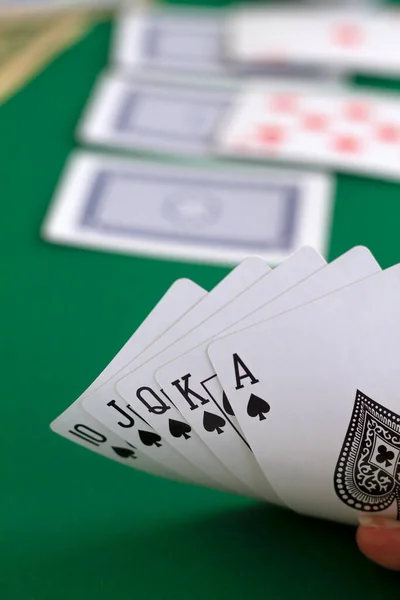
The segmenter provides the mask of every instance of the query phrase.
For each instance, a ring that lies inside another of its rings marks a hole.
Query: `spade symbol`
[[[247,414],[251,417],[257,417],[258,415],[260,421],[267,419],[264,415],[270,411],[270,405],[266,401],[254,394],[251,394],[248,402],[247,409]]]
[[[206,431],[211,432],[215,431],[219,434],[223,433],[223,428],[226,424],[226,422],[221,416],[205,411],[203,417],[203,425]]]
[[[169,419],[169,428],[170,432],[173,437],[178,438],[182,436],[185,438],[183,439],[189,439],[191,435],[187,435],[191,432],[191,426],[190,428],[189,424],[172,419]]]
[[[155,445],[157,447],[161,447],[161,438],[157,433],[149,431],[143,431],[139,430],[138,432],[140,440],[141,440],[144,445],[149,446]]]
[[[224,391],[223,394],[222,398],[223,402],[223,407],[226,413],[227,414],[231,416],[235,416],[231,405]]]
[[[131,458],[135,459],[137,458],[134,453],[134,451],[127,448],[119,447],[113,447],[112,445],[112,448],[117,455],[122,458]]]

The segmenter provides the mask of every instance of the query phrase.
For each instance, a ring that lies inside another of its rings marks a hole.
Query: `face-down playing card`
[[[331,176],[321,173],[299,172],[228,166],[197,167],[167,164],[139,160],[117,159],[89,153],[77,153],[70,161],[42,230],[43,236],[50,241],[120,252],[223,263],[236,263],[250,255],[258,255],[273,264],[279,262],[303,245],[311,245],[323,253],[326,247],[330,222],[333,188]]]
[[[214,10],[210,11],[193,9],[177,10],[173,8],[153,9],[133,9],[122,11],[116,22],[114,32],[112,58],[114,63],[124,72],[147,70],[204,74],[212,76],[225,74],[225,69],[221,54],[221,43],[224,11]]]
[[[195,348],[158,370],[156,376],[158,383],[211,448],[230,465],[235,464],[236,472],[250,474],[244,461],[240,461],[233,449],[237,446],[243,449],[236,438],[242,436],[254,451],[257,459],[257,448],[236,417],[236,408],[231,402],[231,395],[222,387],[206,353],[206,349],[210,339],[221,336],[260,321],[264,315],[270,316],[341,287],[376,272],[379,268],[375,260],[367,249],[360,247],[352,250],[324,268],[325,262],[312,249],[304,248],[273,271],[268,277],[261,280],[202,325],[201,335],[197,339],[197,344]],[[225,421],[224,425],[210,430],[208,413],[218,415]],[[264,498],[276,502],[276,494],[272,493]],[[264,474],[268,480],[268,472],[264,471]],[[224,436],[220,435],[222,429]]]
[[[165,153],[179,155],[207,156],[212,148],[213,138],[216,127],[231,103],[238,84],[217,85],[213,82],[208,84],[190,83],[186,81],[151,80],[138,76],[126,78],[115,75],[108,75],[101,78],[90,101],[78,130],[79,139],[85,143],[108,146],[128,150],[137,150],[155,153]]]
[[[150,358],[178,340],[188,331],[195,327],[256,280],[269,271],[269,267],[260,259],[255,258],[246,260],[234,270],[174,326],[169,328],[147,351],[141,353],[137,360],[132,361],[101,387],[84,399],[83,405],[86,410],[116,433],[135,446],[139,445],[137,426],[132,413],[139,415],[176,450],[214,481],[211,487],[219,487],[251,495],[251,491],[239,482],[222,464],[201,440],[173,405],[169,401],[168,396],[154,384],[152,368]],[[115,387],[115,382],[134,369],[138,383],[126,403]],[[150,448],[153,452],[156,458],[158,449]]]
[[[116,22],[113,39],[112,61],[124,75],[145,71],[154,74],[166,73],[171,74],[175,73],[202,75],[207,77],[245,75],[259,75],[265,77],[306,77],[319,79],[337,77],[338,71],[328,66],[303,65],[293,63],[247,64],[237,61],[233,61],[226,55],[225,48],[229,40],[225,34],[227,12],[223,10],[192,9],[154,8],[149,9],[135,8],[122,11]]]
[[[400,327],[398,308],[400,292],[400,273],[397,265],[341,290],[211,345],[209,353],[224,387],[235,392],[234,402],[244,430],[252,431],[252,439],[263,438],[263,445],[259,444],[258,457],[277,491],[293,509],[304,514],[355,524],[361,511],[398,519],[399,453],[398,433],[400,420],[398,406],[399,377],[397,343]],[[270,409],[265,419],[248,417],[246,410],[249,395],[253,394],[268,402]],[[235,377],[232,356],[240,356],[249,377],[239,368]]]

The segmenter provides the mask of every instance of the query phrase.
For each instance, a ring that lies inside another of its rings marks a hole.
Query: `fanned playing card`
[[[397,350],[400,322],[397,308],[400,296],[400,271],[398,265],[268,321],[213,343],[209,349],[209,354],[244,432],[275,490],[290,507],[301,513],[356,524],[360,510],[397,518],[398,458],[398,439],[399,425],[398,392],[400,381]],[[269,409],[263,410],[259,398],[268,403]]]
[[[232,472],[228,470],[191,427],[170,400],[165,391],[158,386],[154,378],[154,372],[166,355],[174,358],[184,351],[182,339],[186,332],[197,329],[201,331],[205,320],[224,306],[228,302],[271,270],[261,259],[250,258],[239,265],[180,321],[170,328],[137,360],[129,364],[104,386],[85,399],[83,403],[84,408],[115,432],[131,443],[137,445],[137,433],[135,425],[130,418],[131,410],[143,417],[173,448],[199,469],[209,474],[220,486],[252,496],[252,490],[239,480]]]

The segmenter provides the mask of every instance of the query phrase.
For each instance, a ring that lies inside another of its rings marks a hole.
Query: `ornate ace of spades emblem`
[[[353,411],[346,435],[337,463],[334,476],[334,486],[337,496],[348,506],[359,510],[373,513],[385,510],[396,500],[397,506],[397,519],[400,519],[400,416],[390,411],[361,392],[357,390]]]

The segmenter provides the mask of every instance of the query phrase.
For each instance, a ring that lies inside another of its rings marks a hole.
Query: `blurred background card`
[[[288,61],[277,64],[252,65],[235,62],[226,51],[228,47],[230,32],[226,27],[232,9],[196,9],[171,7],[166,9],[152,7],[144,9],[133,8],[123,10],[118,18],[113,38],[113,61],[118,68],[130,72],[137,70],[176,71],[189,74],[226,76],[259,74],[267,77],[280,76],[320,78],[338,76],[339,72],[326,66],[303,65],[298,61],[292,64]]]
[[[326,249],[330,222],[333,190],[331,178],[326,174],[277,171],[225,165],[206,167],[193,167],[145,161],[112,158],[91,154],[75,155],[69,165],[44,226],[43,236],[50,241],[120,252],[226,264],[235,264],[247,256],[255,254],[272,263],[277,263],[303,245],[311,245],[323,253]]]
[[[211,153],[214,131],[230,104],[239,85],[233,81],[219,82],[218,78],[207,83],[192,83],[184,78],[180,80],[167,79],[163,81],[136,76],[127,78],[112,75],[103,77],[97,86],[78,132],[79,138],[85,143],[108,146],[128,150],[140,150],[155,153],[165,153],[200,156],[206,156]]]
[[[265,7],[258,10],[241,10],[231,15],[227,26],[229,33],[226,38],[227,54],[232,61],[247,64],[295,64],[319,67],[333,67],[343,71],[400,75],[400,61],[398,53],[393,51],[398,39],[398,24],[395,11],[364,10],[356,7],[352,10],[318,7],[303,8],[279,7],[275,6],[271,8]]]

